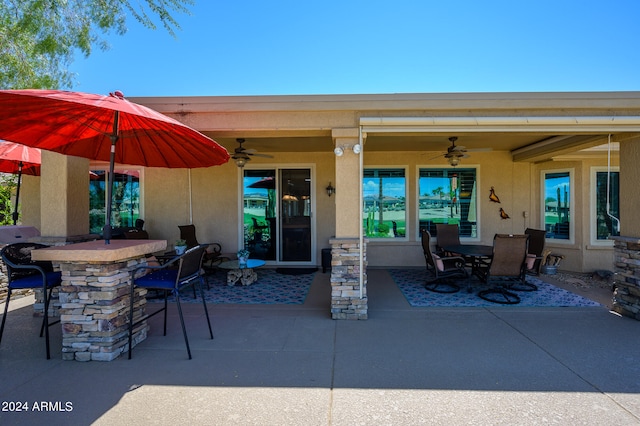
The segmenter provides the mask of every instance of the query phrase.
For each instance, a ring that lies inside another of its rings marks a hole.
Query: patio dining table
[[[458,245],[452,245],[441,247],[444,251],[456,254],[462,256],[468,263],[471,267],[472,274],[478,276],[477,272],[482,264],[493,256],[493,246],[489,245],[467,244],[462,244]]]

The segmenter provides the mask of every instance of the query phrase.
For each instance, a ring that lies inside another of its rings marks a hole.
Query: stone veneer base
[[[62,330],[62,358],[66,360],[87,361],[111,361],[128,350],[128,329],[130,311],[131,273],[135,268],[146,265],[146,254],[166,249],[166,240],[113,240],[108,246],[103,241],[91,242],[34,250],[31,257],[35,260],[50,260],[62,274],[62,284],[59,290],[60,318]],[[133,313],[134,321],[145,316],[146,298],[146,289],[135,289]],[[148,326],[146,321],[142,321],[132,332],[132,347],[147,337]]]
[[[359,238],[335,238],[330,240],[332,257],[331,264],[331,315],[333,319],[363,320],[368,318],[368,309],[366,263],[366,239],[363,245],[363,282],[362,295],[360,291],[360,249]]]
[[[613,299],[613,311],[621,315],[638,320],[640,320],[640,239],[632,237],[609,237],[614,240],[615,256],[615,272],[616,274],[614,282],[615,289]]]

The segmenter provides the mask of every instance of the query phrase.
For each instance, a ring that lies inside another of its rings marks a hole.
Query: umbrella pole
[[[113,132],[110,138],[111,140],[110,162],[109,167],[109,172],[107,190],[107,208],[105,225],[103,229],[103,237],[105,240],[105,244],[110,244],[110,241],[112,234],[111,218],[112,214],[112,195],[114,176],[115,152],[116,143],[118,138],[118,130],[119,112],[115,110],[114,117],[114,121]]]
[[[21,180],[23,164],[22,161],[19,162],[18,175],[15,204],[14,211],[12,215],[13,223],[13,225],[16,225],[19,217],[18,207],[20,192]]]

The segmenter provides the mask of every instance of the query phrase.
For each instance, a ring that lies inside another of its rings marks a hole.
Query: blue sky
[[[105,52],[95,50],[89,58],[78,57],[70,68],[78,75],[74,90],[104,94],[119,89],[127,96],[159,96],[402,93],[428,92],[593,91],[640,90],[640,2],[636,0],[615,0],[592,2],[570,0],[502,1],[425,0],[388,2],[375,0],[229,1],[200,0],[191,8],[192,16],[174,14],[182,28],[174,39],[161,27],[154,31],[142,28],[135,20],[128,20],[129,31],[123,36],[110,35],[106,38],[112,48]]]

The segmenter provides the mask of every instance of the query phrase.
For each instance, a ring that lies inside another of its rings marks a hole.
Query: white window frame
[[[408,165],[364,165],[362,171],[363,197],[363,204],[364,202],[364,171],[372,169],[393,169],[404,170],[404,176],[405,182],[404,187],[405,209],[405,233],[404,237],[386,237],[388,238],[366,237],[366,231],[365,236],[369,241],[378,242],[385,242],[389,243],[409,241],[410,225],[408,217],[409,215],[409,200],[408,196],[409,186],[409,180]],[[363,213],[363,221],[366,217],[366,213],[364,210],[364,204],[359,207]]]
[[[469,243],[481,241],[481,231],[482,227],[481,222],[482,213],[481,205],[482,201],[479,195],[480,181],[480,165],[476,164],[465,164],[459,168],[470,169],[475,169],[476,195],[476,236],[472,237],[460,236],[460,241]],[[416,210],[415,211],[416,217],[414,222],[418,233],[420,231],[420,219],[419,214],[420,192],[420,170],[426,169],[437,170],[455,170],[454,167],[427,165],[418,165],[416,168],[415,189],[416,199],[415,206]]]
[[[614,240],[601,240],[597,239],[597,214],[596,210],[597,196],[596,190],[597,186],[597,173],[610,171],[619,173],[619,167],[610,167],[609,169],[605,166],[591,166],[590,171],[590,245],[594,246],[609,247],[614,247]]]
[[[569,173],[569,184],[570,188],[569,193],[569,210],[570,214],[569,231],[569,239],[546,238],[547,243],[563,245],[571,245],[575,243],[575,224],[576,220],[575,199],[575,168],[563,168],[561,169],[552,169],[542,170],[540,176],[540,183],[541,197],[540,210],[541,226],[546,230],[545,210],[546,188],[546,174],[555,173]]]

